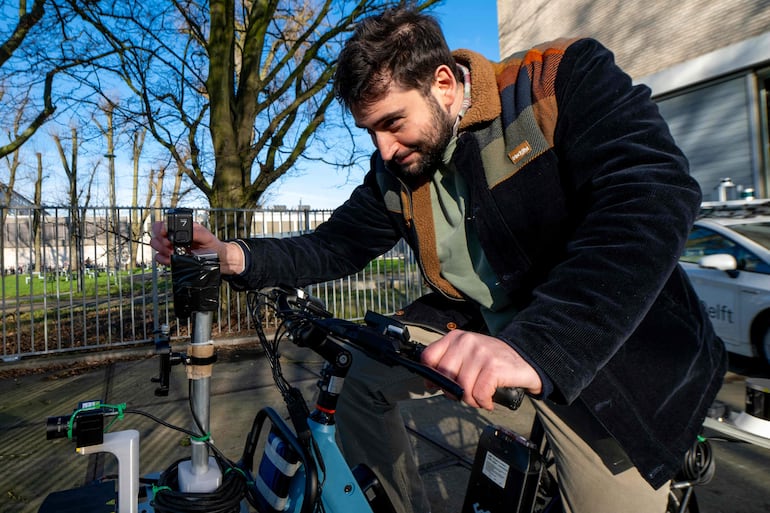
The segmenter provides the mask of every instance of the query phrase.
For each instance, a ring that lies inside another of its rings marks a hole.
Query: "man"
[[[645,86],[636,86],[613,62],[612,54],[594,40],[561,40],[539,46],[497,65],[466,49],[451,53],[434,18],[400,7],[361,22],[340,55],[334,85],[337,96],[376,145],[369,173],[347,202],[312,234],[288,239],[253,239],[223,242],[196,225],[195,244],[217,252],[232,286],[243,289],[281,283],[301,286],[351,274],[404,238],[417,254],[424,277],[435,292],[407,309],[406,319],[429,325],[448,320],[456,326],[424,351],[423,361],[455,379],[466,390],[462,400],[472,406],[490,409],[496,387],[523,387],[531,396],[554,449],[565,510],[576,512],[664,512],[668,483],[696,435],[725,373],[725,352],[677,260],[700,204],[700,191]],[[357,359],[339,406],[340,433],[350,462],[364,461],[380,473],[400,511],[429,511],[395,403],[415,387],[415,382],[383,375],[390,370]],[[159,264],[168,264],[171,247],[160,224],[153,242]]]

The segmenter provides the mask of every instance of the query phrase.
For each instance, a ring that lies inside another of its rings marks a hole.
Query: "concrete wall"
[[[770,31],[770,0],[658,0],[654,2],[638,2],[626,0],[525,0],[519,1],[497,0],[500,54],[503,58],[513,53],[544,41],[563,36],[590,36],[598,39],[615,53],[617,62],[634,78],[652,74],[698,56]]]

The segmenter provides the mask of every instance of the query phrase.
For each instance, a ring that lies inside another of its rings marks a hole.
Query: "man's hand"
[[[497,388],[506,387],[520,387],[535,395],[542,391],[542,385],[539,375],[515,350],[499,339],[489,336],[461,330],[453,330],[437,341],[429,345],[422,354],[422,362],[453,379],[465,390],[462,400],[471,406],[492,410],[493,406],[492,396]]]
[[[224,274],[238,274],[244,270],[244,256],[240,246],[234,243],[226,243],[221,241],[201,224],[194,222],[193,229],[191,251],[200,253],[215,252],[218,256],[220,263],[220,271]],[[164,265],[170,265],[171,256],[174,251],[173,243],[168,239],[167,228],[165,222],[159,221],[153,224],[152,228],[153,236],[150,243],[152,248],[156,250],[155,258],[158,263]]]

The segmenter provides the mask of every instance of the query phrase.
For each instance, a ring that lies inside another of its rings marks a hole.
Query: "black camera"
[[[103,408],[99,400],[92,401],[80,402],[72,414],[60,416],[48,417],[46,423],[46,437],[50,440],[58,438],[71,437],[78,447],[84,447],[103,444],[104,420],[106,416],[116,416],[118,412],[111,408]]]
[[[175,248],[180,249],[185,253],[189,252],[193,239],[193,210],[188,208],[176,208],[167,210],[166,214],[168,237]]]

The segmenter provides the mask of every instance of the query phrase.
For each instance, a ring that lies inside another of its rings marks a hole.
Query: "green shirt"
[[[508,323],[516,312],[504,290],[499,285],[499,280],[491,267],[480,245],[472,223],[466,221],[466,213],[469,197],[468,187],[461,175],[454,169],[450,158],[455,148],[457,138],[452,138],[445,151],[444,164],[435,171],[431,181],[431,199],[436,235],[437,252],[443,277],[464,294],[479,304],[490,333],[494,335]]]

